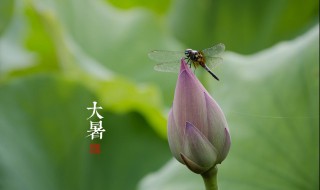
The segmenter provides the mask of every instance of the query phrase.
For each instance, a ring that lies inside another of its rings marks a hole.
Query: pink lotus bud
[[[168,139],[170,148],[173,155],[178,161],[185,165],[194,172],[200,174],[205,172],[223,161],[228,154],[231,142],[227,123],[224,115],[221,109],[214,99],[210,95],[198,80],[186,63],[184,59],[181,59],[180,73],[178,77],[172,109],[170,111],[168,121]]]

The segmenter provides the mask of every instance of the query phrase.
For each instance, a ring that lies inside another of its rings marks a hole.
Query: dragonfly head
[[[192,52],[192,49],[186,49],[185,52],[186,57],[189,58]]]

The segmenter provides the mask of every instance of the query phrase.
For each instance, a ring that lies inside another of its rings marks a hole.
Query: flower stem
[[[205,184],[206,190],[218,190],[217,177],[218,168],[216,166],[212,168],[202,174],[201,175],[203,179]]]

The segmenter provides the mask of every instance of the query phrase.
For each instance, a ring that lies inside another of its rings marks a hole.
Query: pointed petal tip
[[[185,60],[185,58],[181,58],[180,63],[181,61],[180,69],[180,73],[185,70],[186,70],[186,66],[187,64]]]
[[[188,121],[186,121],[186,130],[189,131],[194,127],[193,124],[192,124]]]
[[[197,127],[194,126],[191,122],[187,121],[186,120],[185,130],[187,135],[197,135],[201,137],[202,138],[206,139],[206,138]],[[195,136],[191,136],[189,137],[193,137]]]
[[[230,149],[231,145],[231,138],[228,128],[225,128],[225,141],[226,139],[225,144],[223,151],[224,149],[223,154],[224,158],[226,157]]]
[[[180,62],[181,60],[180,73],[183,71],[187,71],[188,74],[194,76],[194,74],[191,69],[189,64],[186,62],[185,58],[181,58]]]
[[[218,163],[222,163],[222,161],[224,161],[228,154],[231,146],[231,139],[230,134],[228,128],[223,129],[225,130],[225,141],[223,146],[222,151],[220,154],[218,161]]]

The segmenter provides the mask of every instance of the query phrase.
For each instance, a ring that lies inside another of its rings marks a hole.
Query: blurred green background
[[[90,189],[125,190],[129,189],[152,190],[179,190],[204,189],[200,176],[193,174],[173,160],[166,139],[166,124],[167,112],[172,103],[177,74],[154,72],[153,67],[154,63],[146,57],[148,52],[155,49],[172,50],[182,50],[186,48],[203,49],[220,42],[225,44],[227,49],[224,55],[224,62],[215,71],[222,81],[218,82],[199,69],[195,72],[226,114],[232,138],[232,145],[229,155],[219,168],[218,180],[220,189],[263,190],[271,189],[292,190],[314,190],[319,188],[319,10],[319,0],[272,0],[266,1],[238,0],[170,0],[158,1],[136,0],[90,0],[0,0],[0,190],[51,190]],[[103,125],[106,131],[102,140],[93,141],[101,144],[101,155],[89,154],[89,144],[93,142],[86,137],[89,126],[88,118],[91,114],[86,108],[91,106],[94,100],[104,109],[98,113],[104,116]]]

